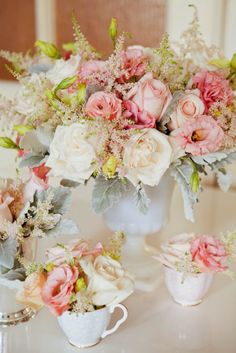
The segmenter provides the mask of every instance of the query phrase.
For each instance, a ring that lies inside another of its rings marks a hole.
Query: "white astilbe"
[[[14,138],[16,134],[13,130],[13,126],[23,124],[25,120],[25,117],[21,114],[15,111],[15,101],[16,100],[7,98],[1,95],[0,96],[0,129],[1,135],[7,136],[13,138]]]

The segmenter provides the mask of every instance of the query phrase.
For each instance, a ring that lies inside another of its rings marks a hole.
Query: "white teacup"
[[[128,317],[128,312],[125,306],[121,304],[117,304],[112,306],[106,307],[92,312],[88,312],[81,314],[72,313],[67,311],[57,318],[59,324],[61,328],[64,332],[68,339],[71,344],[79,348],[83,348],[92,346],[98,343],[103,338],[115,332],[119,327]],[[123,317],[117,321],[113,328],[106,330],[110,322],[111,316],[115,309],[116,308],[120,308],[123,312]]]
[[[175,302],[184,306],[191,306],[199,304],[202,300],[206,294],[210,287],[213,281],[214,273],[202,273],[194,275],[187,274],[185,278],[183,273],[175,270],[164,265],[165,277],[165,282],[167,287]]]

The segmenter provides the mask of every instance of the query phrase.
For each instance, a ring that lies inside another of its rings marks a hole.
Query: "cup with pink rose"
[[[57,317],[58,323],[60,327],[66,336],[70,344],[79,348],[83,348],[92,346],[98,343],[107,336],[115,332],[119,327],[128,318],[128,312],[125,306],[121,302],[127,298],[133,292],[134,286],[133,280],[130,274],[124,269],[119,261],[120,254],[121,234],[117,232],[113,237],[110,243],[106,247],[99,243],[91,249],[88,242],[81,239],[75,239],[66,244],[58,244],[46,251],[46,255],[47,261],[42,264],[31,264],[27,270],[28,275],[21,290],[17,293],[17,300],[30,306],[37,310],[45,305],[53,315]],[[116,322],[112,328],[108,328],[113,312],[119,308],[122,312],[122,317]]]
[[[163,264],[165,283],[174,301],[179,304],[185,306],[193,306],[201,303],[203,299],[206,295],[212,283],[216,273],[224,273],[230,275],[232,274],[229,269],[229,261],[235,257],[236,245],[236,232],[231,232],[220,237],[216,237],[211,235],[202,234],[198,235],[184,233],[170,238],[165,244],[161,245],[161,251],[156,258]]]

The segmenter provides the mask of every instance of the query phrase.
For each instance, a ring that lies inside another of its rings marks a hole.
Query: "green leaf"
[[[9,149],[19,149],[19,148],[13,140],[7,137],[0,137],[0,147],[1,147]]]
[[[59,90],[63,90],[68,88],[76,81],[77,77],[78,76],[71,76],[73,77],[69,77],[64,79],[55,87],[54,92],[54,94],[55,96],[58,91]]]
[[[28,132],[32,130],[33,130],[33,126],[29,125],[14,125],[13,128],[13,130],[17,132],[22,136],[23,136]]]
[[[62,44],[62,48],[66,51],[73,51],[71,52],[75,53],[77,49],[76,43],[72,42],[68,42],[70,43],[66,43]]]
[[[51,58],[58,59],[61,57],[59,51],[55,45],[54,44],[39,40],[38,39],[35,43],[35,47],[39,48],[41,52],[42,52],[47,56]]]
[[[230,63],[230,67],[234,70],[236,70],[236,53],[234,53],[231,59]]]
[[[224,58],[219,58],[221,59],[213,59],[208,62],[208,64],[214,66],[218,68],[228,68],[230,65],[230,61],[228,59]]]
[[[102,213],[106,211],[119,201],[122,196],[123,195],[124,195],[128,188],[128,183],[123,183],[120,179],[116,178],[112,179],[107,179],[102,176],[100,176],[96,178],[94,188],[92,194],[92,206],[95,212],[98,213]]]
[[[5,267],[9,269],[13,268],[17,251],[18,244],[16,240],[12,237],[9,237],[5,240],[0,240],[0,265]]]

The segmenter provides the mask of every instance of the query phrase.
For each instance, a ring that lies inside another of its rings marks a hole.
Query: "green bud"
[[[86,85],[83,83],[79,83],[78,86],[77,98],[78,104],[83,104],[85,102],[86,94]]]
[[[230,67],[234,70],[236,70],[236,53],[234,53],[231,59],[230,63]]]
[[[118,27],[116,18],[112,18],[110,23],[109,30],[108,30],[110,38],[112,39],[113,45],[115,45],[118,31],[117,30]]]
[[[70,43],[66,43],[62,44],[62,48],[66,51],[70,51],[74,53],[75,53],[77,48],[76,43],[72,42],[68,42]]]
[[[54,59],[59,59],[61,57],[59,51],[55,45],[54,44],[39,40],[38,39],[35,43],[35,47],[39,48],[41,51],[42,52],[47,56]]]
[[[196,193],[198,191],[200,180],[198,172],[195,170],[194,170],[191,176],[190,181],[191,188],[192,192]]]
[[[33,130],[33,126],[29,125],[14,125],[13,128],[13,130],[19,133],[19,135],[23,136],[28,132],[32,130]]]
[[[86,289],[86,284],[84,278],[83,279],[82,277],[78,279],[75,284],[75,289],[76,293],[84,289]]]
[[[9,149],[19,149],[19,148],[14,141],[7,137],[0,137],[0,147],[1,147]]]
[[[52,91],[48,90],[45,93],[45,94],[47,97],[51,106],[55,109],[59,111],[60,111],[60,109],[57,103],[56,102],[56,97],[54,93]]]
[[[56,95],[57,91],[60,90],[66,89],[70,87],[76,80],[77,78],[77,76],[71,76],[73,77],[69,77],[64,79],[56,86],[54,90],[54,94]]]
[[[225,58],[220,58],[222,59],[214,59],[209,61],[208,64],[214,66],[218,68],[228,68],[230,66],[230,62],[229,60]]]

